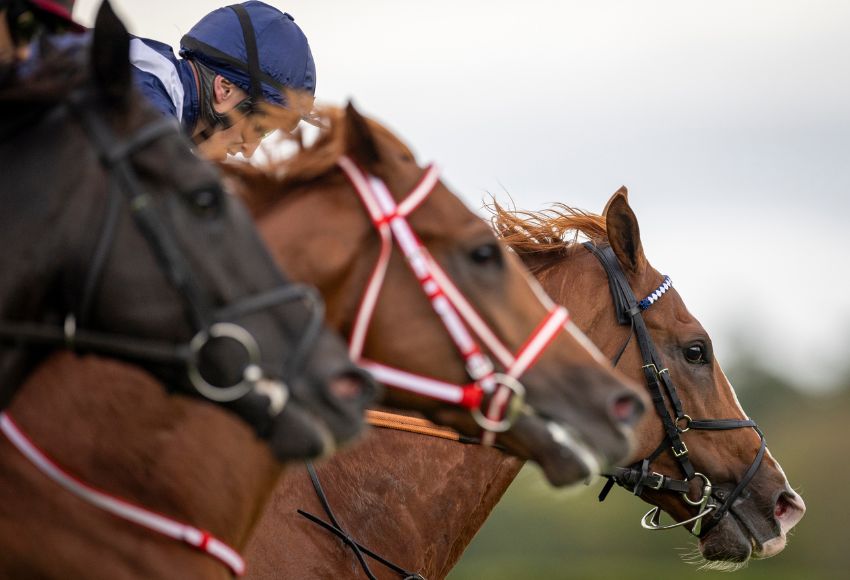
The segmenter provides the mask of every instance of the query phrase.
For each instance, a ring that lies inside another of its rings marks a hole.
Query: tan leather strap
[[[366,410],[366,421],[374,427],[396,430],[430,436],[455,441],[461,441],[461,436],[456,432],[450,429],[438,426],[426,420],[421,418],[374,410]]]

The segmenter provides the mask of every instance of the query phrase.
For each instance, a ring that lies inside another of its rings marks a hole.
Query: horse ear
[[[346,107],[345,116],[346,154],[366,170],[377,163],[380,159],[375,139],[367,120],[357,110],[350,100]]]
[[[91,50],[91,63],[95,82],[101,94],[109,100],[114,101],[123,101],[128,97],[131,87],[131,70],[129,58],[130,44],[130,35],[121,21],[113,10],[108,0],[104,0],[97,14]]]
[[[626,186],[621,186],[611,197],[608,201],[603,211],[603,216],[607,214],[610,206],[612,202],[616,199],[621,196],[627,200],[628,200],[628,191]]]
[[[643,272],[647,266],[647,261],[641,243],[638,221],[628,202],[627,191],[625,187],[621,187],[618,191],[613,194],[606,205],[604,212],[609,242],[619,261],[626,271],[634,273]]]

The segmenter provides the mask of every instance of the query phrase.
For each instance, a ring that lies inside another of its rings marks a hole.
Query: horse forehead
[[[411,225],[419,236],[425,241],[429,239],[447,239],[457,242],[472,239],[483,239],[489,236],[495,240],[495,236],[485,221],[466,207],[460,199],[446,189],[445,192],[435,191],[425,203],[414,211],[410,218]],[[442,188],[438,183],[437,188]]]

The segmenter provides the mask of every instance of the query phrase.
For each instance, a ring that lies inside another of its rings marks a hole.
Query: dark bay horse
[[[415,572],[430,580],[446,577],[523,465],[521,461],[496,450],[462,443],[456,435],[412,417],[379,414],[373,416],[374,429],[355,447],[331,459],[319,468],[327,501],[334,513],[337,527],[352,535],[349,539],[389,561],[390,567],[365,556],[374,578],[410,578]],[[543,213],[510,213],[496,207],[494,227],[531,269],[556,301],[568,306],[580,327],[612,358],[625,346],[617,366],[638,382],[645,382],[641,350],[635,338],[624,344],[631,331],[620,324],[612,303],[608,275],[594,255],[574,239],[579,232],[601,247],[610,244],[637,298],[652,297],[665,280],[643,255],[637,221],[622,190],[613,196],[601,216],[568,209]],[[283,479],[246,552],[254,578],[284,578],[296,575],[307,578],[367,577],[350,548],[326,529],[300,516],[297,510],[324,516],[324,508],[305,471],[293,468]],[[677,291],[667,288],[645,312],[648,333],[678,389],[679,397],[695,428],[701,418],[745,419],[732,389],[711,352],[711,342],[699,322],[687,311]],[[704,557],[733,568],[751,557],[773,556],[784,548],[788,531],[801,519],[806,506],[791,488],[777,462],[767,453],[739,498],[717,524],[700,532],[699,546]],[[709,431],[692,429],[683,434],[693,466],[718,489],[729,491],[746,476],[761,448],[760,436],[750,427]],[[641,497],[670,513],[679,522],[697,515],[704,481],[697,476],[687,487],[689,495],[649,489],[656,479],[644,483]],[[626,464],[652,455],[666,434],[658,415],[649,412],[637,427],[638,447]],[[650,464],[649,473],[660,473],[672,481],[683,478],[678,463],[666,450]]]
[[[328,114],[329,129],[311,146],[287,161],[264,169],[241,166],[230,168],[236,186],[255,213],[260,230],[280,265],[297,280],[317,286],[327,302],[329,323],[350,338],[350,354],[387,385],[383,404],[418,411],[473,438],[497,431],[496,439],[508,452],[539,462],[551,483],[559,486],[580,481],[627,450],[629,440],[623,428],[641,412],[642,403],[611,370],[608,364],[534,283],[514,255],[504,251],[485,222],[468,209],[439,179],[435,168],[417,165],[410,150],[389,130],[349,108]],[[489,413],[504,386],[509,392],[515,423],[508,413],[493,417]],[[501,369],[496,374],[495,389],[483,384],[494,375],[491,357]]]
[[[316,456],[353,437],[362,426],[362,412],[374,385],[352,362],[341,339],[321,326],[322,302],[307,288],[287,283],[271,259],[242,203],[223,192],[217,171],[194,155],[174,122],[164,119],[130,88],[129,36],[106,2],[99,12],[91,50],[46,56],[39,71],[0,89],[0,173],[4,177],[0,232],[0,577],[225,577],[242,566],[238,556],[225,543],[243,543],[283,460]],[[92,355],[79,357],[55,348],[60,346],[133,360],[146,370]]]

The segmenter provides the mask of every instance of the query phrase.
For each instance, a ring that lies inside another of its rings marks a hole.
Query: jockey
[[[151,39],[135,38],[131,41],[130,56],[134,69],[134,82],[162,113],[175,116],[198,147],[199,153],[212,159],[224,159],[229,154],[241,153],[250,158],[268,131],[258,107],[261,102],[285,106],[284,87],[308,94],[309,109],[315,92],[316,71],[307,39],[292,17],[260,1],[251,1],[217,9],[200,20],[181,40],[179,58],[175,57],[171,47]]]
[[[84,28],[73,21],[71,15],[75,0],[0,0],[0,66],[7,66],[25,61],[29,58],[33,40],[42,33],[57,35],[66,32],[82,32]]]

